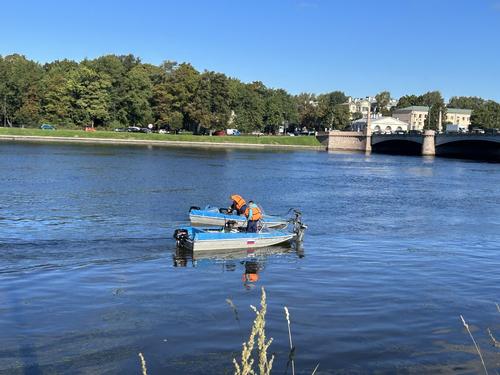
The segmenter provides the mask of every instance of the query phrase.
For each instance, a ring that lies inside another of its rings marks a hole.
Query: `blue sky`
[[[440,90],[446,98],[456,95],[479,96],[500,101],[500,0],[432,0],[329,1],[314,0],[150,1],[108,0],[66,1],[11,1],[2,4],[2,20],[0,32],[0,54],[20,53],[41,63],[66,58],[77,60],[108,54],[135,54],[145,62],[158,64],[164,60],[187,61],[200,70],[215,70],[248,82],[259,80],[271,87],[284,88],[292,93],[308,92],[321,93],[340,89],[353,96],[361,97],[389,89],[395,98],[405,94],[420,94],[430,90]]]

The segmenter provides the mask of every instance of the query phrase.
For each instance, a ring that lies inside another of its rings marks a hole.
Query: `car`
[[[142,133],[152,133],[152,130],[148,128],[140,128],[139,132],[140,131]]]
[[[114,131],[117,132],[126,132],[127,130],[127,128],[115,128]]]
[[[485,130],[480,128],[473,128],[471,131],[471,133],[476,134],[484,134],[485,132]]]
[[[136,126],[130,126],[125,130],[128,132],[141,132],[141,128]]]
[[[167,134],[170,132],[165,129],[159,129],[158,132],[160,134]]]
[[[406,132],[402,130],[397,130],[393,133],[399,135],[403,135],[407,133]]]
[[[215,136],[225,136],[226,134],[227,133],[223,130],[220,130],[216,131],[212,134]]]
[[[251,135],[258,136],[262,136],[265,134],[262,132],[258,131],[255,131],[251,132]]]
[[[40,129],[45,130],[56,130],[56,129],[53,125],[47,124],[42,124],[40,127]]]

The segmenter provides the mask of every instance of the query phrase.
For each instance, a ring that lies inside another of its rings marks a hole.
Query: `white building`
[[[371,129],[372,133],[376,133],[380,132],[385,133],[391,133],[397,131],[409,131],[409,124],[407,123],[392,117],[379,116],[375,118],[371,118]],[[356,120],[351,123],[351,130],[356,131],[364,131],[366,127],[367,118],[361,118],[363,119]]]

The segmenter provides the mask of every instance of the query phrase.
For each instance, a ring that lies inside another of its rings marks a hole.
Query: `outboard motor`
[[[295,214],[294,218],[291,220],[293,224],[293,233],[295,234],[295,238],[297,242],[302,242],[305,232],[308,226],[301,222],[301,217],[302,215],[300,211],[296,210],[294,210],[294,214]]]
[[[176,240],[176,244],[178,247],[182,247],[186,245],[185,244],[188,238],[189,238],[189,234],[187,230],[185,229],[176,229],[174,232],[173,238]]]
[[[191,206],[189,210],[190,213],[192,210],[200,210],[200,207],[196,206]]]
[[[219,213],[226,214],[230,214],[233,213],[229,210],[231,209],[225,208],[219,208]]]

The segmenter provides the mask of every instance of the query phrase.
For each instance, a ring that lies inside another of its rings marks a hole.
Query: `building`
[[[424,126],[426,123],[429,111],[429,106],[411,106],[408,107],[397,109],[393,111],[393,117],[408,123],[410,126],[410,130],[423,130]],[[472,112],[470,109],[448,108],[445,118],[441,121],[444,123],[449,123],[467,127],[471,124],[470,119]]]
[[[409,131],[409,124],[393,117],[389,117],[379,116],[380,117],[371,118],[371,129],[372,133],[391,133],[397,131]],[[364,131],[366,127],[367,118],[361,118],[363,119],[356,120],[351,123],[351,130],[356,131]]]
[[[422,131],[426,122],[428,116],[429,108],[428,106],[411,106],[408,107],[397,109],[393,111],[393,117],[408,124],[409,124],[409,130],[418,130]]]
[[[353,99],[352,97],[348,97],[348,102],[341,104],[348,107],[351,118],[352,118],[355,113],[361,113],[363,117],[367,117],[371,107],[371,103],[370,98],[360,99],[362,98],[357,98]]]
[[[471,124],[470,119],[472,112],[473,111],[469,109],[451,108],[447,108],[446,121],[448,123],[449,123],[463,127],[467,127]]]

